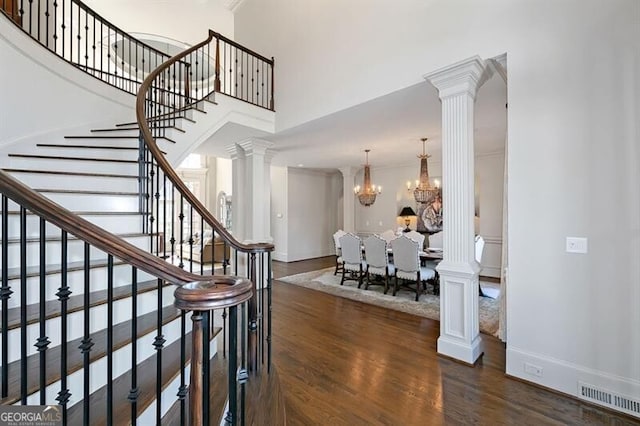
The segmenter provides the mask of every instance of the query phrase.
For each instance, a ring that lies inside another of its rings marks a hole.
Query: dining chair
[[[346,232],[340,229],[333,234],[334,243],[336,256],[336,264],[335,268],[334,275],[337,275],[338,272],[342,270],[342,264],[341,249],[340,245],[339,240],[340,237],[346,234]]]
[[[380,237],[386,241],[390,248],[390,246],[392,241],[397,237],[396,233],[392,230],[391,231],[390,229],[385,231],[380,234]]]
[[[423,250],[424,247],[425,235],[413,230],[406,233],[404,233],[404,235],[413,240],[419,243],[419,250]]]
[[[367,263],[363,260],[362,249],[362,242],[359,237],[351,233],[347,233],[339,238],[342,256],[343,265],[342,272],[342,277],[340,285],[343,285],[345,280],[351,280],[358,281],[358,288],[360,288],[362,284],[364,275],[367,268]],[[349,271],[349,278],[346,277],[346,272]]]
[[[418,242],[404,235],[395,240],[392,248],[395,268],[395,278],[393,294],[395,296],[398,289],[398,278],[410,281],[415,281],[415,300],[418,301],[422,289],[425,281],[435,278],[435,271],[431,268],[421,265],[419,257],[420,246]]]
[[[433,248],[438,248],[442,249],[443,247],[443,235],[442,231],[441,231],[429,235],[428,240],[428,247]]]
[[[365,259],[367,264],[366,275],[367,283],[366,281],[365,290],[371,285],[370,274],[374,275],[384,277],[384,295],[388,292],[389,277],[395,275],[395,268],[392,262],[389,262],[389,255],[387,251],[388,245],[387,241],[380,236],[373,235],[364,240]]]

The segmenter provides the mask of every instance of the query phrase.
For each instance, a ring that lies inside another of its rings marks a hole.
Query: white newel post
[[[355,176],[359,168],[348,166],[339,169],[343,177],[343,231],[354,233],[355,231],[355,199],[353,191]]]
[[[479,295],[479,266],[475,260],[474,230],[474,102],[478,89],[486,79],[486,65],[480,57],[473,57],[424,76],[438,89],[442,105],[443,239],[443,260],[437,267],[440,277],[440,335],[437,345],[438,353],[471,364],[483,354],[483,343],[479,333],[478,299]]]

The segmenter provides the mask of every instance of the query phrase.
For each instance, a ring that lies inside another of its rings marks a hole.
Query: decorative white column
[[[359,169],[357,167],[347,166],[339,169],[343,177],[343,231],[348,232],[355,233],[355,197],[353,192],[354,182],[356,174]]]
[[[437,267],[440,277],[440,336],[437,343],[438,353],[471,364],[483,354],[483,344],[479,332],[478,300],[479,294],[479,266],[475,260],[474,231],[474,104],[477,91],[486,78],[486,65],[480,57],[473,57],[426,75],[425,78],[437,88],[442,102],[442,139],[443,241],[444,260]]]
[[[232,232],[237,240],[242,241],[246,238],[245,235],[246,214],[247,210],[245,202],[246,198],[244,194],[246,193],[245,176],[246,161],[245,157],[244,150],[236,144],[232,144],[226,148],[230,155],[232,162],[232,210],[231,214],[232,218]]]
[[[271,196],[270,187],[270,168],[273,152],[269,149],[274,145],[273,142],[257,139],[249,139],[237,144],[244,151],[245,161],[245,173],[244,177],[245,185],[244,192],[238,194],[234,192],[234,201],[239,198],[243,198],[245,202],[244,206],[247,212],[245,217],[244,236],[245,242],[252,243],[273,242],[270,233]]]

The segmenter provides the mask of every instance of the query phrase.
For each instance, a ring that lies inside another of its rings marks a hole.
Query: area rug
[[[391,295],[392,289],[388,290],[390,294],[384,295],[384,285],[371,285],[368,290],[364,290],[364,283],[361,289],[357,289],[357,281],[345,281],[344,285],[340,286],[341,274],[334,275],[334,267],[284,277],[276,280],[286,283],[293,284],[350,299],[412,314],[435,320],[439,320],[440,301],[439,297],[432,294],[422,294],[419,301],[415,302],[415,292],[405,288],[400,288],[395,297]],[[497,337],[499,315],[499,301],[492,297],[479,297],[479,313],[480,331]],[[481,282],[482,288],[496,288],[495,284]],[[427,285],[430,292],[431,286]]]

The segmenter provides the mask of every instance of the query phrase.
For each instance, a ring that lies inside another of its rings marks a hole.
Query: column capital
[[[340,167],[339,170],[344,178],[345,177],[355,177],[355,176],[360,169],[360,168],[353,166],[343,166],[345,167]]]
[[[234,160],[245,157],[244,156],[244,152],[242,148],[235,143],[228,145],[225,149],[229,154],[231,159]]]
[[[479,88],[490,76],[490,71],[486,65],[485,61],[478,56],[475,56],[456,63],[424,75],[424,78],[432,84],[439,92],[440,99],[465,93],[474,98]]]
[[[255,138],[250,138],[242,141],[237,144],[244,150],[246,155],[258,154],[265,155],[269,149],[275,145],[273,142],[261,139]]]

